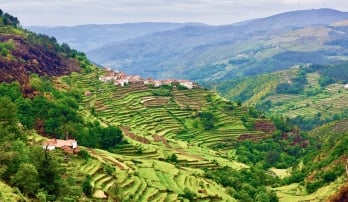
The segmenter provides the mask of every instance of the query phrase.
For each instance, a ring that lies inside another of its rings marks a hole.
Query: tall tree
[[[16,174],[12,176],[11,181],[11,183],[19,187],[22,192],[27,195],[35,195],[39,187],[38,176],[38,172],[35,167],[31,164],[27,163],[23,163],[21,164],[20,164],[19,168]]]

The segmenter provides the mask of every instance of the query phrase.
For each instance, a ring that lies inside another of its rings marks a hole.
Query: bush
[[[82,158],[87,160],[89,157],[90,159],[90,157],[89,153],[85,150],[80,150],[80,153],[79,151],[78,156],[82,157]]]
[[[104,173],[105,171],[108,175],[112,175],[115,171],[115,168],[109,164],[105,164],[103,170],[104,168]]]
[[[184,194],[181,195],[182,197],[188,199],[189,201],[193,201],[196,196],[196,193],[190,190],[189,188],[185,187],[184,190]]]
[[[329,171],[323,174],[323,178],[325,182],[330,182],[335,181],[337,177],[335,173],[333,171]]]
[[[216,120],[214,116],[211,112],[199,112],[198,115],[200,118],[201,122],[204,127],[205,130],[210,130],[214,129]]]
[[[306,187],[307,191],[309,194],[314,192],[316,191],[325,184],[324,181],[320,180],[316,181],[310,182],[307,182]]]
[[[167,157],[167,159],[165,159],[169,162],[173,162],[175,163],[179,160],[177,160],[177,156],[174,152],[171,156]]]
[[[83,183],[82,185],[82,189],[84,193],[87,197],[91,197],[92,195],[92,187],[90,181],[91,180],[90,177],[87,177]]]

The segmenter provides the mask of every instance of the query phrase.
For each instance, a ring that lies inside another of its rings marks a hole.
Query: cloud
[[[19,17],[23,25],[66,25],[89,24],[93,23],[97,24],[152,21],[157,22],[161,21],[186,22],[201,22],[211,24],[227,24],[243,20],[254,18],[263,17],[287,11],[299,9],[308,9],[326,7],[342,10],[348,10],[348,1],[336,0],[250,0],[246,1],[236,0],[174,0],[170,1],[166,0],[102,0],[33,0],[29,1],[25,0],[0,0],[1,8],[5,11]]]

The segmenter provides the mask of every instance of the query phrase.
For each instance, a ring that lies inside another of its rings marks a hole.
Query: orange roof
[[[76,142],[76,140],[70,140],[72,139],[66,140],[55,139],[51,139],[42,143],[44,144],[42,145],[54,146],[58,147],[58,148],[67,146],[68,147],[72,147],[72,144]]]
[[[45,141],[42,143],[44,147],[45,146],[55,146],[56,144],[56,140],[54,139],[50,139],[52,140]]]
[[[56,140],[57,141],[56,146],[57,147],[72,146],[72,144],[76,142],[75,140],[58,140],[60,139]]]

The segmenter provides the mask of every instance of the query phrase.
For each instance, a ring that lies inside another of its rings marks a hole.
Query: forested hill
[[[18,81],[24,87],[28,87],[29,78],[30,74],[36,74],[42,76],[58,76],[67,75],[74,71],[80,71],[80,66],[77,61],[73,58],[77,56],[78,52],[69,48],[68,44],[59,45],[54,37],[50,37],[45,35],[38,35],[29,31],[20,28],[18,19],[6,13],[5,13],[0,16],[0,82],[5,82]]]

